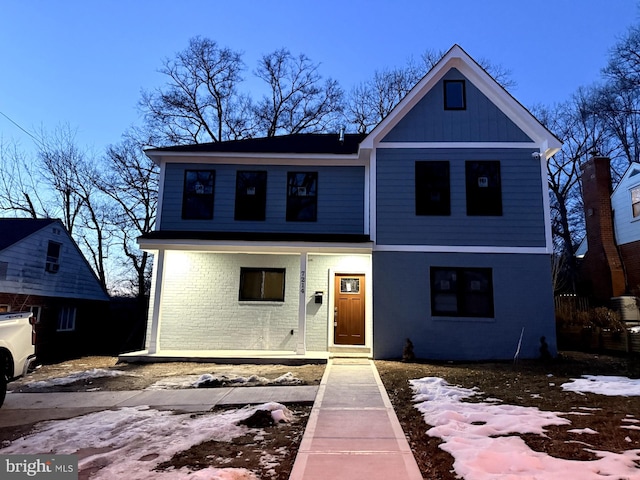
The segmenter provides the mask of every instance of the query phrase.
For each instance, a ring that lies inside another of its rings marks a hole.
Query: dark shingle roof
[[[203,152],[254,153],[286,153],[327,154],[353,154],[358,152],[360,142],[365,138],[366,134],[344,134],[344,141],[340,143],[338,134],[293,134],[273,137],[254,138],[239,140],[168,147],[149,149],[147,153],[152,154],[166,152]]]
[[[3,250],[8,247],[32,234],[53,223],[59,221],[55,219],[41,219],[19,218],[0,218],[0,250]]]

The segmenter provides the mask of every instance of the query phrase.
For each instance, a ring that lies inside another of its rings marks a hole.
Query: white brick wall
[[[297,345],[300,255],[286,255],[219,254],[170,251],[166,253],[162,301],[162,318],[160,326],[160,349],[165,350],[274,350],[295,351]],[[361,257],[326,255],[309,255],[306,280],[307,322],[306,350],[325,351],[329,343],[327,336],[329,316],[329,269],[361,271],[369,271],[370,259],[366,256]],[[240,267],[285,268],[285,302],[242,302],[238,300]],[[321,305],[314,303],[314,291],[324,291],[324,299]],[[147,331],[149,339],[151,321]]]

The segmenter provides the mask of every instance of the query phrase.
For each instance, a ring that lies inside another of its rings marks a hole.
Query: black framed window
[[[317,192],[318,172],[288,172],[287,177],[287,194],[286,221],[304,221],[313,222],[317,221]]]
[[[501,216],[503,212],[502,207],[501,180],[500,165],[500,161],[467,161],[465,165],[466,175],[466,193],[467,215],[474,216]]]
[[[415,193],[416,215],[450,215],[450,169],[448,161],[417,161],[415,164]]]
[[[432,267],[430,271],[431,283],[431,307],[432,315],[437,316],[466,317],[475,317],[494,318],[494,303],[493,292],[492,269],[486,268]]]
[[[464,80],[446,80],[443,82],[444,90],[444,106],[445,110],[466,110],[466,88]]]
[[[241,267],[240,278],[239,301],[276,301],[283,302],[285,293],[285,269],[273,268],[255,268]]]
[[[238,171],[236,177],[235,215],[234,216],[235,220],[247,220],[264,221],[266,213],[266,195],[267,171]]]
[[[208,220],[213,218],[215,170],[186,170],[184,176],[184,182],[182,212],[182,219],[201,219]]]

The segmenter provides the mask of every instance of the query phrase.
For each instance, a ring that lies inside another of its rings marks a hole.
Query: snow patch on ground
[[[562,389],[566,391],[571,391],[579,393],[592,393],[610,396],[640,396],[640,379],[630,379],[626,377],[614,376],[604,376],[584,375],[579,379],[573,379],[569,382],[565,383],[561,385]]]
[[[256,375],[251,375],[247,377],[240,376],[233,374],[212,374],[192,375],[168,377],[158,381],[147,387],[147,390],[181,389],[194,388],[223,387],[232,387],[243,386],[247,387],[254,386],[285,385],[299,385],[303,383],[300,379],[296,378],[290,371],[274,379],[270,379]]]
[[[525,407],[484,402],[462,402],[466,399],[479,394],[477,390],[450,385],[440,377],[427,377],[410,381],[415,394],[416,408],[423,414],[426,424],[433,426],[426,432],[431,436],[440,438],[445,442],[439,447],[454,456],[454,467],[456,474],[467,480],[501,480],[525,478],[552,480],[565,480],[569,478],[579,478],[583,480],[610,478],[637,478],[638,471],[634,461],[640,460],[640,450],[630,450],[620,454],[602,451],[588,450],[600,458],[593,461],[577,461],[554,458],[542,452],[533,451],[518,435],[526,433],[544,435],[546,426],[571,424],[569,420],[562,418],[560,413],[543,411],[533,407]]]
[[[131,407],[98,412],[66,420],[43,422],[37,425],[32,433],[13,442],[8,446],[0,450],[0,454],[77,454],[79,459],[79,470],[84,471],[95,471],[91,480],[122,478],[130,480],[162,479],[257,480],[254,474],[244,469],[221,469],[209,468],[192,473],[186,468],[159,473],[152,470],[159,464],[171,459],[172,455],[208,440],[228,441],[251,432],[260,432],[237,423],[248,418],[258,410],[270,411],[274,421],[290,421],[294,415],[283,405],[273,402],[265,404],[221,412],[198,415],[186,414],[174,414],[168,411],[160,411],[144,407]]]

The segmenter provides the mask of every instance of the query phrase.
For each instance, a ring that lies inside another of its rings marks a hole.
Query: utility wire
[[[29,136],[40,146],[42,146],[42,141],[27,130],[20,125],[15,121],[7,115],[4,112],[0,111],[0,115],[1,115],[18,128]]]

